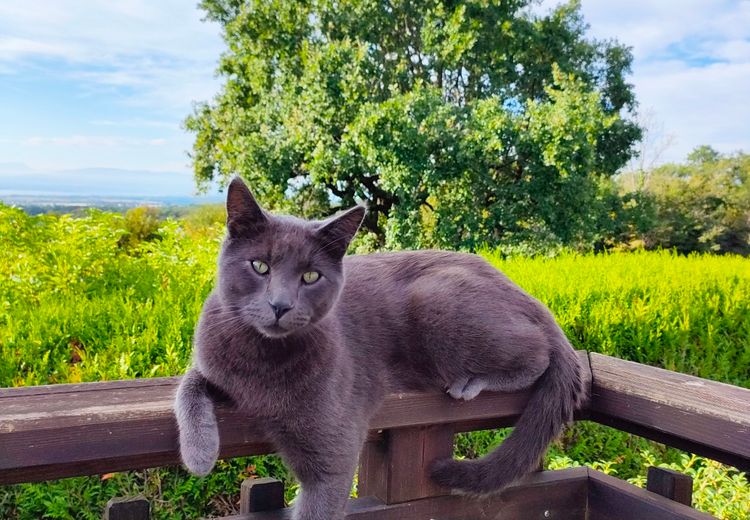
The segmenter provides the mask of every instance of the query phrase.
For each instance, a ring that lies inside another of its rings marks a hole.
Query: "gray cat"
[[[366,212],[358,206],[322,222],[272,215],[261,209],[242,180],[235,178],[229,186],[227,200],[227,235],[220,254],[218,284],[205,303],[195,334],[194,362],[179,386],[175,407],[179,426],[181,458],[190,471],[200,476],[210,472],[218,456],[219,438],[209,387],[216,387],[262,426],[301,483],[302,491],[295,504],[295,520],[341,520],[371,416],[389,392],[421,390],[446,391],[454,398],[470,400],[483,390],[510,392],[534,386],[532,397],[513,432],[497,450],[478,460],[436,460],[432,467],[432,478],[445,487],[482,495],[498,490],[536,468],[548,445],[571,419],[583,393],[578,358],[548,310],[478,256],[442,251],[420,251],[343,257]]]

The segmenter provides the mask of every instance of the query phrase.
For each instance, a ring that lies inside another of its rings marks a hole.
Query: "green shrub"
[[[193,328],[203,301],[213,285],[217,252],[224,229],[215,220],[206,227],[173,220],[160,221],[155,231],[162,239],[141,241],[128,248],[120,247],[122,237],[133,230],[122,215],[92,211],[82,218],[28,215],[20,210],[0,206],[0,387],[173,375],[182,373],[189,361]],[[576,348],[582,348],[744,386],[750,385],[750,260],[729,256],[678,256],[668,253],[613,254],[600,256],[565,254],[552,258],[506,258],[498,251],[484,251],[486,258],[551,308]],[[177,519],[232,512],[241,480],[250,474],[279,476],[288,482],[287,496],[290,500],[298,489],[276,457],[251,457],[222,462],[219,469],[203,480],[192,477],[179,468],[166,468],[0,488],[0,519],[18,520],[99,518],[105,502],[113,496],[143,493],[152,500],[155,519]],[[696,476],[696,506],[723,518],[740,519],[750,488],[744,475],[705,459],[687,458],[680,452],[598,425],[583,422],[573,426],[551,450],[546,464],[551,468],[583,463],[640,484],[647,465],[669,464]],[[502,430],[460,436],[456,449],[461,456],[481,455],[507,434]],[[357,244],[362,251],[372,249],[373,242],[364,237]]]
[[[157,231],[160,225],[159,218],[159,210],[155,207],[141,206],[127,210],[124,219],[124,225],[126,232],[122,236],[119,243],[122,247],[135,247],[141,242],[161,238]]]

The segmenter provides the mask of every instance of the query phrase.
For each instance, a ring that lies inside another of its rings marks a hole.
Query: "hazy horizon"
[[[216,186],[204,193],[198,193],[192,175],[184,172],[137,170],[112,168],[88,168],[53,170],[40,170],[34,169],[23,163],[0,163],[0,201],[21,205],[32,204],[50,204],[79,202],[83,205],[96,205],[95,201],[112,203],[129,200],[148,201],[155,203],[169,203],[180,204],[221,201],[221,197]]]

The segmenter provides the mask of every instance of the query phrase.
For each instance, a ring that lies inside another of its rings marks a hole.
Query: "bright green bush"
[[[189,360],[192,331],[202,303],[213,283],[222,227],[212,218],[208,228],[171,220],[161,222],[155,232],[161,238],[124,246],[122,239],[129,231],[123,216],[93,211],[83,218],[43,216],[30,217],[19,209],[0,207],[0,387],[181,374]],[[591,256],[564,255],[556,258],[509,258],[488,251],[483,254],[513,279],[552,308],[576,348],[583,348],[745,386],[750,386],[750,260],[734,257],[696,256],[680,257],[665,252]],[[203,480],[192,477],[179,468],[158,469],[0,488],[0,518],[11,520],[66,519],[99,519],[104,503],[111,497],[142,493],[152,499],[155,519],[182,519],[232,512],[241,480],[251,474],[289,477],[276,457],[254,457],[222,462],[219,469]],[[548,455],[548,467],[585,464],[640,483],[648,464],[668,464],[696,477],[696,506],[724,518],[743,518],[741,509],[750,492],[746,477],[723,466],[593,424],[581,423],[570,429]],[[460,455],[474,456],[485,452],[506,434],[503,430],[461,436],[457,448]],[[295,485],[288,486],[288,499],[296,493]],[[366,238],[358,245],[367,248]]]
[[[746,387],[750,386],[750,288],[750,260],[741,257],[702,255],[679,256],[668,252],[638,252],[626,254],[584,255],[570,254],[552,258],[515,257],[504,260],[498,255],[486,250],[482,255],[550,308],[576,349],[584,349]]]

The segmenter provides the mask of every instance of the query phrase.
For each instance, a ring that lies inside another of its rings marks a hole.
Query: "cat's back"
[[[473,254],[433,250],[354,255],[344,258],[345,285],[342,295],[343,312],[347,314],[355,313],[359,316],[387,315],[391,321],[409,327],[402,318],[406,316],[418,320],[428,315],[430,321],[437,316],[449,317],[453,320],[475,321],[476,317],[497,318],[509,312],[526,314],[537,320],[544,320],[549,317],[541,304],[480,256]]]
[[[450,371],[451,366],[479,365],[501,369],[515,366],[526,352],[519,348],[518,352],[500,349],[498,345],[521,345],[530,337],[541,345],[546,330],[553,326],[555,320],[543,306],[480,256],[462,253],[429,250],[423,251],[388,253],[347,257],[344,262],[346,279],[337,312],[348,347],[369,366],[383,366],[392,382],[391,391],[427,389],[424,383],[446,384],[458,376]]]
[[[493,279],[511,283],[503,274],[478,255],[448,251],[431,250],[409,251],[346,256],[344,260],[344,269],[347,287],[365,284],[371,289],[382,285],[395,284],[403,285],[418,281],[426,277],[439,279],[456,281],[461,279],[478,280]]]
[[[344,312],[369,310],[368,314],[398,312],[402,313],[406,310],[427,305],[431,308],[443,306],[447,308],[459,305],[465,308],[472,308],[483,305],[497,308],[533,300],[529,296],[502,273],[478,255],[446,251],[423,250],[347,256],[344,261],[345,282],[342,297]]]

